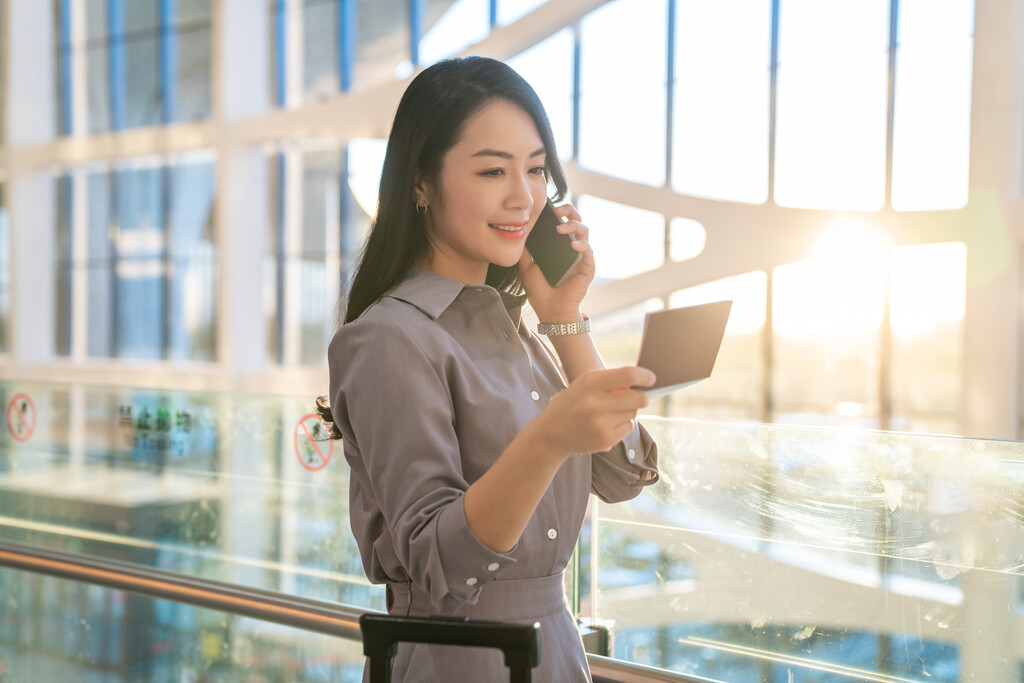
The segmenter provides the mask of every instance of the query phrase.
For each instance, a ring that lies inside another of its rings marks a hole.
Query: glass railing
[[[594,504],[580,546],[576,601],[584,622],[609,628],[608,655],[656,667],[730,681],[1019,681],[1024,653],[1020,579],[1024,558],[1024,444],[861,431],[645,418],[643,422],[659,442],[662,480],[632,502],[616,505]],[[325,442],[311,413],[312,397],[117,389],[77,385],[0,383],[5,419],[0,435],[0,541],[116,560],[230,584],[383,611],[383,589],[368,584],[347,521],[347,471],[339,444]],[[154,680],[181,680],[166,671],[228,665],[254,646],[242,619],[159,600],[136,610],[125,594],[4,569],[0,574],[0,672],[54,661],[102,676],[112,658],[153,652],[170,664]],[[287,663],[289,634],[270,650],[309,680],[347,680],[362,668],[357,648],[349,659],[332,659],[317,679],[318,637],[310,635],[310,651]],[[76,633],[75,654],[53,649],[61,633]],[[124,629],[143,639],[128,647]]]

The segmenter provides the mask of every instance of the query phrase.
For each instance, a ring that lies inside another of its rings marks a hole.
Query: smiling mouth
[[[528,221],[522,221],[524,222],[511,224],[489,224],[490,227],[502,231],[512,233],[522,231],[524,227],[528,224]]]

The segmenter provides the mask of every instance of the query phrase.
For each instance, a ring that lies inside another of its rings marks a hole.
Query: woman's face
[[[417,187],[415,200],[428,202],[425,219],[431,250],[422,267],[451,279],[472,284],[484,284],[489,264],[509,267],[518,263],[523,251],[526,236],[532,228],[547,198],[546,154],[543,142],[530,116],[516,104],[504,99],[494,99],[466,121],[461,138],[444,156],[440,173],[435,180],[421,182]]]

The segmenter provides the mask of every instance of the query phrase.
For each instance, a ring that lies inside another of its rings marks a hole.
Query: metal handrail
[[[305,598],[203,578],[194,577],[116,560],[112,560],[0,541],[0,566],[72,580],[248,617],[314,632],[358,641],[362,640],[359,619],[364,614],[383,614],[378,611]],[[711,679],[657,669],[600,656],[587,654],[592,672],[625,683],[720,683]]]
[[[365,613],[374,611],[305,598],[203,578],[198,578],[124,562],[0,541],[0,565],[111,588],[216,610],[352,640],[361,640],[359,617]]]

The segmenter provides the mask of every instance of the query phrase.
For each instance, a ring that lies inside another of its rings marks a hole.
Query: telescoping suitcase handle
[[[499,648],[503,652],[506,666],[510,668],[510,682],[515,683],[527,683],[531,681],[531,671],[540,661],[540,624],[517,624],[456,617],[400,617],[365,613],[360,618],[364,655],[370,659],[370,683],[389,683],[391,674],[391,664],[399,642],[414,642],[432,644]]]

